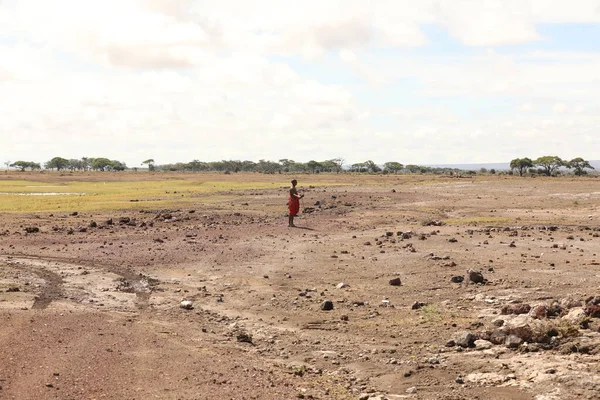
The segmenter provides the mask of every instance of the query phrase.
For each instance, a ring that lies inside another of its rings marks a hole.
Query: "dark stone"
[[[584,310],[587,316],[594,318],[600,318],[600,305],[587,305]]]
[[[399,278],[395,278],[389,281],[389,283],[390,285],[395,286],[401,286],[401,279]]]
[[[501,330],[494,330],[491,334],[489,340],[491,342],[494,344],[500,344],[505,343],[506,337],[507,336],[505,332]]]
[[[469,279],[470,281],[476,284],[479,283],[485,283],[485,280],[482,273],[478,271],[470,270],[468,271]]]
[[[322,311],[330,311],[334,309],[334,305],[332,301],[330,300],[324,300],[320,307]]]
[[[29,234],[34,233],[38,233],[40,231],[39,227],[26,227],[25,230],[25,232]]]
[[[452,282],[455,283],[462,283],[464,281],[464,277],[462,276],[453,276],[451,279]]]
[[[510,335],[506,337],[505,342],[506,346],[510,348],[518,348],[523,342],[523,340],[519,337],[515,335]]]
[[[529,313],[531,309],[531,305],[524,303],[520,303],[522,304],[518,304],[506,305],[502,307],[501,312],[504,315],[512,315],[510,314],[516,315],[525,314]]]
[[[454,338],[456,345],[464,348],[471,347],[473,346],[476,339],[475,335],[472,333],[467,331],[463,331],[456,334]]]
[[[236,337],[237,341],[243,343],[248,343],[252,344],[252,336],[249,334],[244,332],[240,332]]]

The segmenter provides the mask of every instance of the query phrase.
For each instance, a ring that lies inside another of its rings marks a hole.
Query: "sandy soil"
[[[167,210],[87,213],[0,214],[0,399],[402,399],[596,399],[600,390],[600,313],[594,314],[594,296],[600,296],[599,188],[597,179],[442,178],[358,177],[340,176],[309,177],[327,185],[299,188],[306,194],[296,228],[287,228],[285,189],[241,192],[237,201],[213,201],[219,193],[199,197],[193,208]],[[489,339],[499,332],[523,336],[509,324],[523,318],[535,337],[513,344]],[[482,272],[485,283],[470,283],[468,269]],[[458,343],[468,331],[479,341],[461,347]],[[505,313],[527,304],[533,309],[520,316]],[[183,300],[192,301],[191,310],[179,307]],[[321,310],[324,301],[331,301],[333,310]],[[462,283],[451,282],[455,276],[465,277]],[[389,284],[398,277],[402,285]],[[225,179],[249,179],[239,175]]]

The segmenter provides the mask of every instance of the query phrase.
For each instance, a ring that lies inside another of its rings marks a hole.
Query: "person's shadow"
[[[295,226],[292,228],[307,230],[311,231],[315,231],[315,229],[307,227]]]

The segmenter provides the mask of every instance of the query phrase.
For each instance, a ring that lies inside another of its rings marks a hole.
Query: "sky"
[[[563,158],[599,159],[600,139],[600,0],[252,0],[0,0],[0,161],[46,161],[56,156],[67,158],[102,157],[124,161],[131,168],[152,157],[158,164],[193,161],[289,159],[301,162],[342,157],[348,164],[366,161],[423,164],[506,162],[515,158],[557,155]]]

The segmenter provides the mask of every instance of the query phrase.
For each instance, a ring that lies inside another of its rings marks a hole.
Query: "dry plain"
[[[596,178],[524,178],[504,176],[449,177],[428,175],[295,175],[305,196],[297,228],[287,228],[286,191],[292,175],[234,174],[62,173],[11,173],[0,173],[0,399],[458,399],[596,399],[600,390],[600,243],[600,181]]]

